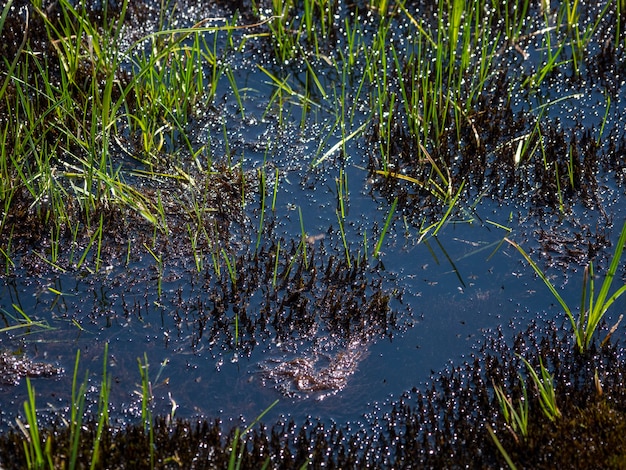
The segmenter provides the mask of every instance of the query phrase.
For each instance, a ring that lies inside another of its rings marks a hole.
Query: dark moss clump
[[[470,466],[474,468],[506,467],[506,462],[487,431],[487,425],[492,427],[505,450],[519,468],[623,468],[624,421],[623,416],[626,399],[623,383],[626,364],[623,349],[617,345],[608,345],[581,355],[573,351],[571,333],[550,324],[540,327],[534,325],[516,336],[512,347],[508,346],[502,334],[486,343],[473,360],[440,375],[427,392],[415,390],[402,398],[391,414],[394,427],[389,428],[390,435],[402,433],[396,446],[395,465],[419,464],[432,468],[444,468]],[[499,404],[493,393],[493,383],[500,385],[514,401],[522,397],[519,373],[526,377],[527,370],[519,356],[526,358],[539,371],[539,357],[554,379],[557,404],[563,417],[552,422],[541,410],[537,391],[530,379],[525,379],[530,407],[527,439],[513,432],[503,418]]]
[[[236,439],[235,454],[243,468],[258,468],[268,463],[270,468],[297,468],[308,462],[310,468],[392,468],[494,468],[506,466],[506,462],[487,431],[488,425],[494,430],[501,444],[518,468],[624,468],[626,436],[626,391],[623,386],[626,367],[624,350],[615,343],[594,349],[583,355],[573,352],[569,332],[548,323],[540,327],[535,325],[516,336],[512,347],[501,332],[486,342],[472,360],[435,376],[429,389],[408,391],[384,413],[373,412],[361,425],[327,426],[312,421],[297,426],[293,421],[275,424],[270,428],[259,426],[239,439],[234,428],[225,433],[220,422],[170,422],[160,418],[154,421],[153,458],[156,468],[226,468]],[[554,377],[557,403],[562,414],[561,418],[551,422],[540,409],[537,394],[530,381],[526,380],[530,405],[528,437],[514,434],[504,421],[493,393],[493,383],[499,384],[515,401],[521,396],[518,372],[526,373],[518,354],[526,358],[537,368],[540,358]],[[101,463],[97,468],[149,468],[151,444],[143,426],[136,425],[121,430],[105,429],[100,446]],[[23,437],[17,430],[0,437],[0,463],[5,469],[24,468]],[[65,425],[58,424],[42,432],[42,440],[49,440],[55,464],[60,467],[68,463],[69,431]],[[82,430],[79,461],[90,462],[97,425],[93,421]]]

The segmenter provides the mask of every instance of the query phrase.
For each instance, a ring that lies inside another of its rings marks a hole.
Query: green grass
[[[98,406],[97,422],[96,435],[93,444],[90,469],[92,470],[96,467],[98,463],[105,460],[105,456],[101,455],[100,451],[101,443],[104,431],[109,427],[109,399],[112,383],[112,377],[107,368],[109,358],[108,351],[108,343],[105,344],[103,359],[102,381],[100,387]],[[78,354],[77,359],[78,362]]]
[[[520,375],[520,381],[522,388],[522,396],[517,401],[516,405],[500,386],[493,384],[494,391],[504,419],[515,437],[519,433],[524,439],[528,437],[529,405],[525,382]]]
[[[76,354],[75,363],[72,380],[69,421],[65,421],[69,429],[68,440],[64,445],[65,452],[61,455],[53,452],[52,447],[52,436],[47,436],[43,442],[44,435],[39,428],[35,389],[28,377],[26,379],[28,398],[24,403],[25,424],[18,418],[16,422],[24,437],[24,453],[28,469],[53,469],[62,464],[64,468],[74,469],[88,466],[92,469],[99,467],[107,458],[100,453],[101,440],[104,431],[109,425],[109,396],[111,388],[111,375],[107,372],[108,350],[108,344],[105,344],[102,377],[98,402],[97,426],[91,449],[87,451],[83,448],[85,439],[83,423],[86,417],[86,397],[88,382],[88,370],[85,374],[85,379],[80,383],[78,376],[80,357],[80,349]]]
[[[14,59],[5,63],[8,72],[0,78],[0,98],[5,104],[7,119],[0,126],[0,199],[5,209],[0,220],[0,232],[8,238],[13,229],[9,214],[25,188],[29,210],[45,224],[49,245],[41,254],[54,269],[67,269],[68,264],[96,272],[103,266],[100,253],[106,234],[103,213],[129,213],[146,221],[164,235],[170,232],[165,194],[158,185],[180,171],[195,179],[213,165],[210,135],[206,144],[195,143],[189,129],[197,114],[213,106],[217,93],[229,89],[228,98],[236,102],[240,118],[245,120],[247,94],[266,101],[266,115],[277,116],[281,127],[297,115],[304,133],[311,122],[328,113],[335,118],[323,125],[326,133],[310,163],[316,169],[333,163],[336,156],[349,154],[349,146],[373,135],[379,174],[411,183],[441,199],[442,218],[426,224],[436,229],[453,216],[467,176],[458,174],[453,157],[470,140],[479,150],[483,144],[481,129],[475,125],[478,104],[503,66],[503,48],[539,32],[531,30],[541,25],[541,63],[533,71],[510,85],[512,90],[528,88],[534,94],[556,69],[571,63],[578,72],[585,63],[585,49],[594,40],[611,11],[607,3],[593,20],[582,26],[579,1],[562,2],[555,14],[530,8],[528,0],[501,2],[438,0],[438,15],[419,14],[408,3],[367,2],[372,15],[350,15],[341,4],[325,0],[273,0],[269,12],[254,4],[259,21],[254,24],[241,24],[237,14],[225,20],[206,19],[186,28],[168,28],[173,6],[162,4],[158,30],[119,50],[128,1],[113,13],[106,5],[98,22],[89,13],[86,2],[59,1],[59,19],[49,18],[46,10],[35,8],[29,22],[41,22],[52,54],[42,54],[24,36]],[[275,61],[251,61],[274,88],[270,96],[262,98],[253,88],[241,86],[242,77],[235,68],[251,40],[272,45]],[[539,117],[526,138],[519,138],[514,164],[519,168],[545,156],[538,152],[542,139]],[[202,262],[204,232],[199,223],[188,222],[189,243],[199,271],[206,264]],[[398,151],[414,155],[410,172],[398,172]],[[80,252],[71,252],[67,263],[61,246],[69,233],[72,247],[85,246]],[[9,242],[1,248],[7,271],[12,263]],[[406,130],[405,150],[396,148],[398,129]],[[113,147],[141,167],[132,169],[113,152]],[[192,198],[198,204],[207,188],[188,184],[197,194]],[[5,28],[10,2],[0,14],[0,28]],[[226,155],[233,157],[224,123]],[[143,191],[142,185],[152,185],[154,192]],[[599,135],[603,133],[608,114],[608,108]],[[564,188],[558,188],[562,208]],[[573,165],[568,178],[574,182]]]
[[[89,371],[85,372],[85,379],[80,381],[78,372],[81,352],[77,351],[72,381],[69,421],[65,421],[70,433],[64,435],[68,442],[59,442],[59,436],[49,435],[49,430],[40,428],[39,419],[41,413],[37,408],[36,391],[29,378],[26,379],[28,398],[24,403],[24,411],[25,423],[18,419],[17,424],[24,437],[23,444],[24,455],[28,469],[83,468],[99,468],[108,461],[101,451],[103,435],[110,431],[109,424],[110,403],[109,398],[112,387],[112,377],[107,367],[109,357],[107,344],[105,344],[102,374],[99,386],[95,433],[87,433],[85,424],[92,416],[87,413],[87,388]],[[149,464],[150,468],[157,468],[154,451],[155,439],[152,420],[153,383],[158,382],[165,363],[153,381],[150,377],[148,360],[145,354],[142,360],[138,358],[139,374],[141,379],[140,388],[137,392],[141,399],[141,419],[144,435],[148,442],[145,447],[147,455],[135,455]],[[277,400],[267,408],[241,432],[237,428],[232,442],[229,468],[240,468],[245,446],[244,438],[278,402]],[[172,419],[177,405],[171,398],[173,407],[170,419]],[[177,456],[173,455],[168,460],[175,461]]]
[[[392,47],[395,72],[407,122],[413,138],[427,149],[439,144],[446,130],[452,126],[459,137],[462,126],[470,123],[474,105],[494,71],[493,59],[500,41],[500,32],[495,27],[493,14],[485,12],[480,3],[440,0],[438,9],[441,13],[435,23],[413,16],[404,6],[401,10],[415,30],[407,55]]]
[[[541,358],[539,359],[541,378],[537,373],[530,363],[526,359],[522,358],[521,359],[526,366],[531,380],[537,391],[539,396],[540,407],[544,414],[551,422],[562,417],[561,411],[560,411],[556,401],[556,394],[553,379],[551,375],[545,367]]]
[[[15,313],[14,314],[4,309],[0,308],[0,315],[5,325],[4,327],[0,328],[0,333],[12,331],[13,332],[18,332],[22,335],[28,335],[37,332],[55,329],[49,325],[47,321],[35,320],[31,317],[32,315],[27,314],[20,305],[13,303],[12,307]]]
[[[547,276],[521,247],[516,243],[508,239],[509,243],[517,249],[541,279],[563,309],[571,324],[575,339],[576,349],[581,353],[587,351],[592,341],[597,328],[608,310],[618,298],[626,292],[626,285],[621,285],[613,294],[609,295],[616,273],[621,261],[621,257],[626,241],[626,222],[624,222],[614,253],[599,292],[596,292],[594,275],[593,260],[585,269],[581,294],[581,300],[578,317],[575,316],[574,312],[558,292]]]
[[[383,227],[380,235],[373,252],[373,256],[376,258],[380,257],[382,247],[387,233],[391,224],[398,202],[398,198],[396,197],[393,202],[391,206]]]
[[[143,425],[144,435],[148,438],[149,444],[149,460],[151,469],[155,468],[154,451],[154,429],[152,423],[153,419],[152,414],[151,404],[153,400],[152,389],[152,384],[149,375],[149,364],[147,356],[145,352],[144,355],[143,361],[139,358],[137,359],[141,381],[141,391],[138,393],[141,398],[141,420]]]
[[[70,431],[70,459],[69,466],[72,470],[76,465],[78,456],[80,437],[85,410],[86,396],[88,381],[87,372],[84,379],[79,385],[78,376],[78,371],[80,356],[80,349],[76,355],[72,384],[70,408],[70,419],[69,423]]]
[[[513,436],[516,444],[526,445],[528,441],[537,438],[529,431],[530,413],[530,406],[526,383],[520,373],[519,378],[523,395],[514,403],[513,399],[506,394],[502,387],[493,383],[494,392],[507,428]],[[540,376],[529,362],[524,358],[518,355],[527,369],[529,378],[535,390],[543,416],[551,422],[561,419],[562,414],[557,404],[555,385],[552,376],[545,367],[541,358],[539,360]],[[491,427],[487,426],[488,431],[498,450],[511,469],[516,468],[508,453]],[[596,387],[600,389],[596,372]]]
[[[45,446],[42,450],[42,443],[40,437],[35,397],[35,390],[31,383],[29,378],[26,379],[28,395],[28,399],[24,404],[24,411],[28,427],[19,421],[17,422],[25,437],[24,448],[27,465],[29,469],[33,469],[54,468],[52,462],[52,456],[49,451],[49,447]]]
[[[29,27],[28,16],[27,18],[21,43],[18,48],[18,50],[12,62],[8,65],[6,75],[1,83],[0,92],[0,101],[4,96],[8,86],[15,70],[27,40]],[[2,34],[7,16],[12,7],[13,0],[8,0],[4,7],[0,16],[0,34]]]
[[[366,63],[373,89],[371,101],[376,104],[374,110],[377,117],[381,162],[380,174],[414,183],[420,189],[431,192],[447,206],[460,193],[464,181],[451,178],[454,170],[447,161],[431,156],[433,150],[448,145],[447,137],[452,131],[459,142],[450,150],[455,151],[461,146],[461,133],[469,127],[477,146],[481,145],[480,136],[473,124],[474,107],[496,72],[496,52],[501,43],[501,32],[496,28],[493,10],[483,8],[480,3],[440,0],[438,8],[439,14],[436,20],[412,14],[401,2],[399,9],[409,28],[408,41],[399,48],[389,36],[389,19],[383,18]],[[414,173],[404,174],[395,171],[397,155],[391,144],[397,137],[394,129],[403,124],[407,127],[406,145],[415,156]]]
[[[517,468],[513,461],[506,450],[501,443],[499,439],[496,435],[492,427],[488,425],[486,427],[489,434],[496,446],[498,450],[505,460],[507,464],[511,470],[516,470]]]
[[[234,436],[231,443],[230,450],[230,457],[228,463],[228,470],[240,470],[245,448],[245,441],[243,441],[244,436],[250,432],[260,421],[280,400],[275,400],[272,404],[256,417],[251,424],[246,427],[241,433],[238,427],[235,430]],[[269,468],[270,462],[270,457],[268,456],[262,468]],[[304,467],[306,469],[306,463]]]
[[[59,3],[59,20],[49,18],[46,10],[36,9],[37,20],[42,22],[53,54],[41,54],[28,42],[21,45],[7,75],[2,77],[2,98],[8,115],[0,130],[3,145],[0,155],[0,197],[5,209],[0,224],[0,233],[14,230],[10,215],[18,189],[25,188],[32,214],[42,221],[48,232],[48,249],[40,255],[55,269],[63,270],[67,262],[97,272],[102,264],[100,254],[105,234],[104,213],[134,213],[163,233],[169,232],[164,202],[157,190],[155,198],[127,180],[145,179],[151,181],[170,173],[172,165],[187,165],[179,156],[181,146],[200,171],[206,169],[197,159],[208,152],[206,148],[192,146],[187,126],[196,109],[209,107],[223,76],[244,109],[229,61],[223,61],[223,38],[228,37],[233,48],[232,31],[248,27],[236,25],[236,17],[217,26],[205,25],[206,20],[189,28],[159,30],[137,41],[124,51],[118,49],[127,6],[124,1],[115,17],[104,8],[99,23],[92,21],[84,1],[74,5],[66,0]],[[130,172],[110,149],[121,144],[123,152],[145,165],[146,171]],[[62,240],[69,232],[72,240],[70,253],[61,253]],[[11,254],[8,245],[2,248],[9,269]],[[130,66],[136,71],[130,78],[121,71]],[[82,244],[87,247],[75,254],[74,248]],[[0,17],[5,25],[8,7]]]
[[[3,58],[0,94],[5,119],[0,120],[0,233],[6,242],[0,249],[7,276],[13,268],[14,213],[25,214],[41,223],[44,242],[35,254],[56,271],[75,269],[96,273],[102,269],[109,219],[122,216],[139,218],[153,229],[152,243],[141,244],[153,258],[157,269],[157,292],[161,294],[165,257],[157,247],[157,239],[171,237],[172,221],[184,227],[196,272],[211,269],[237,289],[239,258],[211,220],[213,181],[215,170],[211,142],[222,137],[218,131],[199,144],[192,134],[194,120],[215,106],[217,115],[223,112],[216,98],[223,93],[237,107],[233,120],[246,122],[248,92],[261,102],[265,118],[277,118],[280,136],[294,118],[305,135],[310,124],[325,120],[316,150],[307,156],[311,170],[324,171],[348,159],[353,145],[364,145],[372,154],[373,174],[397,180],[435,199],[440,209],[436,219],[422,219],[420,242],[428,234],[437,235],[456,214],[471,186],[455,165],[468,142],[480,153],[485,145],[481,128],[475,125],[481,100],[491,92],[492,81],[501,73],[507,49],[538,36],[540,45],[525,77],[512,76],[511,92],[522,90],[541,101],[541,89],[558,72],[571,67],[576,75],[584,72],[587,49],[610,12],[611,1],[586,26],[580,23],[582,8],[578,0],[562,1],[554,12],[533,8],[530,2],[438,0],[437,15],[415,10],[413,3],[369,0],[365,14],[349,14],[344,4],[327,0],[271,0],[269,12],[260,12],[260,2],[252,2],[259,22],[245,25],[237,14],[221,22],[205,20],[184,29],[167,27],[173,13],[163,1],[158,30],[119,50],[129,1],[124,1],[115,13],[105,7],[97,23],[89,13],[86,1],[58,0],[59,18],[52,17],[35,1],[14,59]],[[625,225],[604,281],[596,293],[594,263],[584,272],[581,307],[577,316],[529,256],[512,241],[560,303],[572,325],[578,351],[586,352],[604,315],[626,287],[610,293],[626,239]],[[491,153],[498,159],[513,145],[512,173],[538,161],[556,174],[556,191],[561,211],[565,212],[567,191],[576,187],[574,156],[569,146],[567,175],[559,175],[559,166],[547,156],[543,126],[545,104],[531,110],[530,124]],[[276,168],[273,182],[266,166],[259,170],[260,215],[254,252],[262,252],[272,182],[271,212],[275,213],[282,169]],[[353,265],[348,235],[348,179],[342,166],[336,181],[338,231],[348,267]],[[32,467],[47,465],[46,444],[38,441],[34,390],[29,382],[29,401],[25,409],[30,443],[27,450]],[[299,207],[300,241],[294,255],[278,242],[274,245],[272,286],[276,289],[282,257],[291,256],[285,277],[300,255],[308,269],[307,236],[303,214]],[[255,78],[263,77],[272,89],[267,97],[244,84],[248,77],[237,69],[252,42],[274,52],[268,61],[260,54],[248,63]],[[229,122],[221,122],[228,169],[239,168],[241,210],[247,204],[247,175],[242,169],[245,156],[229,145]],[[526,400],[514,403],[500,388],[499,399],[508,424],[522,435],[528,413]],[[71,422],[72,461],[76,461],[76,445],[84,403],[77,375],[78,354],[73,379]],[[556,417],[557,406],[549,407],[551,377],[540,362],[539,374],[526,364],[549,413]],[[400,202],[395,198],[374,238],[373,257],[379,258]],[[148,432],[150,417],[148,361],[139,361],[142,381],[142,420]],[[15,307],[17,313],[1,331],[47,327]],[[98,433],[107,426],[108,372],[104,363]],[[28,39],[34,20],[43,26],[48,53],[44,54]],[[624,1],[618,0],[615,45],[619,45]],[[0,33],[5,28],[12,1],[8,1],[0,15]],[[610,94],[597,139],[599,144],[609,118]],[[368,259],[367,229],[363,230],[363,255],[355,260]],[[239,318],[234,316],[235,344],[240,340]],[[232,445],[233,466],[238,463],[237,442]],[[126,265],[132,257],[129,238]],[[397,146],[401,134],[407,147]],[[92,454],[98,458],[97,439]],[[267,145],[269,159],[274,147]]]

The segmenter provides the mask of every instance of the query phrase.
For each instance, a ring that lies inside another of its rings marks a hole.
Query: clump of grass
[[[494,9],[497,15],[504,20],[504,29],[506,40],[513,44],[517,42],[526,24],[526,18],[530,1],[527,0],[511,2],[499,1],[494,2]]]
[[[516,243],[508,239],[506,240],[519,251],[541,279],[564,310],[571,324],[574,334],[577,349],[581,354],[588,350],[599,324],[608,310],[618,298],[626,292],[626,284],[620,287],[610,296],[608,295],[621,260],[621,256],[626,242],[626,222],[624,222],[612,259],[600,290],[596,295],[594,276],[593,261],[586,267],[584,273],[581,300],[578,318],[576,318],[572,310],[561,296],[545,274],[522,248]]]
[[[39,469],[47,467],[51,469],[54,468],[52,462],[52,456],[49,451],[50,450],[48,444],[43,450],[40,438],[39,425],[37,419],[37,415],[35,394],[35,390],[27,376],[26,384],[27,382],[28,399],[24,404],[24,410],[28,428],[18,420],[17,423],[24,434],[26,440],[24,442],[24,449],[27,465],[29,469]]]
[[[428,225],[436,232],[446,223],[463,191],[466,175],[455,176],[451,161],[456,157],[447,155],[461,150],[465,142],[470,138],[473,146],[480,148],[482,144],[479,131],[474,124],[475,107],[497,71],[496,57],[501,43],[493,9],[481,7],[481,2],[475,3],[441,0],[438,4],[438,15],[413,15],[403,3],[398,4],[398,15],[407,27],[406,37],[399,39],[391,23],[393,16],[382,17],[371,47],[365,55],[375,117],[375,136],[380,156],[380,168],[373,171],[385,176],[413,183],[421,190],[429,192],[448,207],[442,220]],[[407,160],[412,171],[399,171],[399,167]]]
[[[334,26],[335,14],[337,10],[337,2],[330,0],[306,0],[299,2],[292,0],[271,0],[271,16],[269,23],[269,33],[266,35],[270,37],[274,53],[281,63],[287,62],[297,57],[301,58],[302,47],[307,44],[311,47],[315,54],[319,54],[322,47],[328,42],[328,38]],[[254,1],[252,6],[255,13],[263,18],[265,16],[259,7],[258,3]]]
[[[9,73],[0,78],[0,97],[6,117],[0,127],[0,200],[4,207],[0,221],[0,233],[13,232],[12,212],[21,204],[28,207],[28,215],[43,222],[49,241],[40,255],[53,269],[64,270],[68,262],[61,258],[64,237],[71,236],[69,265],[98,272],[101,265],[101,250],[105,234],[104,222],[110,213],[137,214],[162,233],[169,233],[162,192],[147,191],[126,179],[151,178],[151,188],[168,176],[176,162],[171,159],[174,153],[187,153],[199,171],[205,170],[197,158],[207,147],[196,148],[192,145],[187,126],[197,108],[204,109],[211,103],[222,76],[228,78],[235,94],[239,93],[228,60],[221,57],[228,48],[236,48],[231,32],[249,25],[238,26],[236,17],[215,25],[205,20],[189,28],[167,29],[163,14],[159,30],[140,39],[122,51],[120,45],[129,1],[120,2],[114,15],[108,2],[103,3],[100,15],[93,15],[85,1],[62,0],[55,4],[54,16],[37,1],[31,10],[44,36],[41,40],[54,52],[42,55],[37,42],[29,41],[26,33],[13,62],[7,64]],[[149,171],[128,171],[113,147],[146,165]],[[0,13],[0,27],[5,28],[11,5],[11,1]],[[10,244],[1,248],[8,271],[11,263]],[[87,262],[92,251],[96,251],[92,268]],[[27,15],[25,32],[30,29]],[[82,253],[74,252],[82,244]]]
[[[541,358],[539,359],[540,367],[541,379],[530,363],[522,357],[520,358],[526,366],[530,375],[532,381],[538,392],[540,404],[542,410],[544,414],[550,421],[554,421],[562,416],[561,412],[556,402],[556,396],[553,379],[551,375],[545,367]]]
[[[498,29],[493,27],[494,15],[477,3],[440,0],[438,9],[440,13],[433,25],[423,19],[417,19],[402,5],[401,10],[415,30],[408,54],[400,56],[400,52],[393,48],[396,76],[411,137],[426,148],[439,145],[450,127],[454,128],[459,139],[462,124],[471,126],[471,116],[474,105],[494,73],[494,61],[500,37]]]
[[[77,350],[72,381],[69,422],[63,419],[69,429],[67,451],[62,454],[53,453],[52,442],[52,436],[47,437],[45,443],[42,443],[42,433],[38,424],[36,402],[36,394],[28,376],[26,380],[28,397],[24,404],[26,426],[19,418],[15,421],[25,437],[24,444],[24,454],[28,469],[57,469],[61,463],[71,469],[82,468],[80,464],[87,464],[92,470],[104,461],[100,451],[104,431],[109,427],[109,396],[111,385],[111,375],[107,372],[108,350],[108,344],[105,343],[102,379],[98,403],[98,415],[96,429],[90,455],[86,454],[81,455],[81,447],[84,443],[84,425],[87,385],[87,371],[83,381],[79,383],[78,372],[81,352]],[[80,459],[87,458],[86,462]]]
[[[522,389],[522,397],[518,399],[516,406],[512,399],[506,394],[502,388],[494,383],[493,386],[502,414],[513,435],[517,438],[517,433],[521,434],[522,438],[528,438],[529,404],[525,382],[520,375],[520,381]]]
[[[124,91],[124,96],[132,96],[134,100],[126,115],[130,127],[134,132],[139,131],[144,152],[144,157],[139,159],[150,165],[158,163],[166,142],[173,143],[181,139],[192,155],[196,153],[189,142],[185,126],[198,105],[210,103],[214,97],[220,77],[228,70],[227,65],[220,65],[217,39],[219,31],[227,31],[235,26],[227,22],[224,26],[204,27],[201,22],[188,29],[162,30],[135,43],[131,49],[140,49],[133,61],[138,72]],[[209,40],[208,32],[212,32],[213,41]],[[139,48],[146,42],[150,43],[147,47]],[[174,150],[169,148],[170,153]]]
[[[2,100],[13,75],[15,69],[26,44],[29,28],[29,23],[28,10],[26,10],[26,18],[24,32],[21,44],[19,46],[15,57],[8,67],[7,71],[1,86],[0,87],[0,100]],[[0,14],[0,35],[2,33],[7,16],[12,7],[13,0],[8,0],[8,1]]]

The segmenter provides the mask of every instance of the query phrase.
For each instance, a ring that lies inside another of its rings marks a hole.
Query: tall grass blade
[[[560,305],[561,305],[569,319],[576,336],[577,346],[582,347],[582,338],[579,337],[577,323],[568,305],[555,288],[543,272],[524,250],[515,242],[507,238],[504,239],[519,251],[519,252],[530,265],[548,288]]]
[[[611,297],[607,298],[617,270],[619,266],[626,239],[626,221],[625,221],[607,273],[603,281],[598,297],[594,299],[593,285],[593,264],[590,262],[590,286],[591,290],[589,298],[589,309],[587,321],[584,327],[584,349],[588,349],[594,333],[607,310],[626,290],[626,285],[622,285]]]
[[[487,429],[489,434],[494,442],[494,443],[507,463],[507,464],[511,470],[517,470],[517,468],[513,462],[507,451],[504,448],[493,430],[490,425],[487,425]]]
[[[152,386],[149,377],[149,364],[147,354],[144,353],[143,363],[140,358],[137,358],[141,380],[141,411],[144,434],[148,435],[150,454],[150,466],[151,470],[155,467],[154,463],[155,459],[154,450],[154,427],[152,421],[152,412],[150,406],[150,404],[153,398],[152,393]]]
[[[84,413],[85,403],[85,396],[87,388],[87,374],[84,380],[77,389],[78,379],[78,370],[80,358],[80,350],[77,350],[72,383],[72,387],[70,409],[70,457],[69,468],[72,470],[78,467],[78,455],[82,425],[82,421]]]
[[[104,347],[104,353],[102,379],[98,407],[98,422],[95,439],[93,445],[90,469],[94,470],[101,461],[100,450],[100,446],[104,429],[109,425],[109,416],[108,412],[109,408],[109,397],[111,386],[111,377],[107,371],[108,353],[108,341]]]
[[[375,248],[373,255],[376,259],[379,256],[381,248],[390,225],[392,219],[395,212],[398,201],[398,198],[396,197],[393,202],[391,208],[387,217],[381,234]]]

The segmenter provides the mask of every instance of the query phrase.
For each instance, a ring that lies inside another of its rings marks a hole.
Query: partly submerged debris
[[[319,400],[343,390],[348,382],[349,377],[355,373],[359,364],[368,354],[368,346],[359,338],[351,340],[345,347],[333,353],[327,353],[312,351],[305,355],[289,359],[269,359],[260,364],[264,383],[273,382],[277,389],[286,396],[304,398],[312,396]]]
[[[19,355],[8,352],[0,352],[0,384],[17,385],[23,377],[49,377],[63,373],[63,369],[59,368],[47,363],[39,362],[34,362],[23,355]]]

